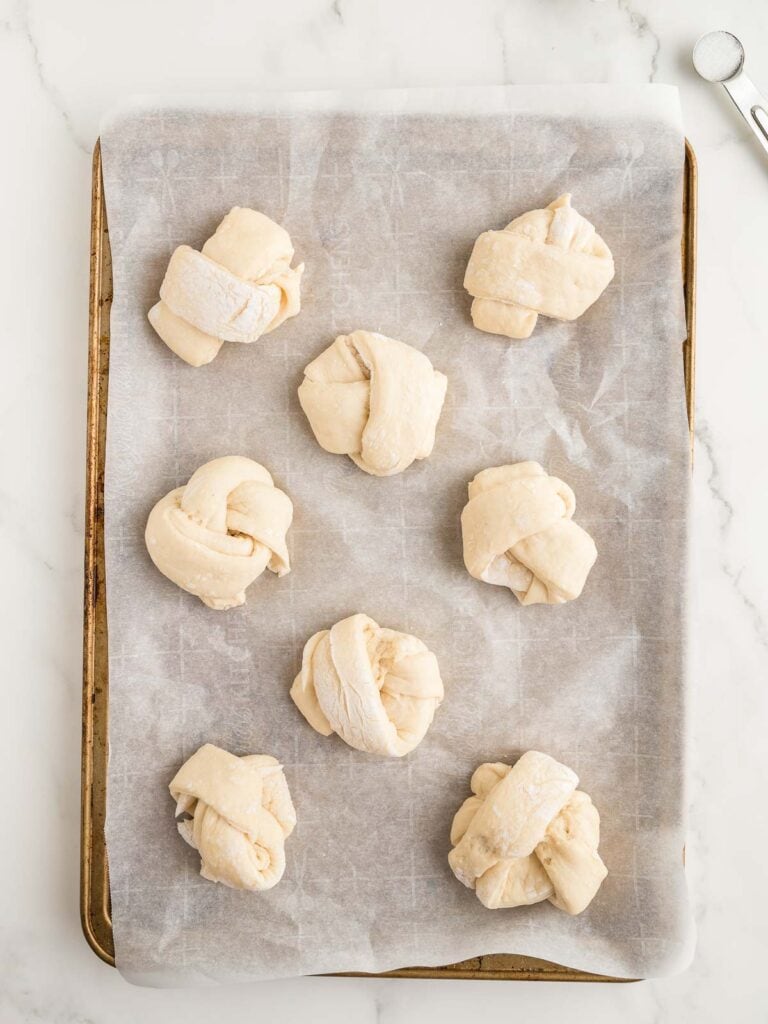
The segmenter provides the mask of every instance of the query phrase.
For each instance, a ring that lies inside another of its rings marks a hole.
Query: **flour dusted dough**
[[[160,291],[160,300],[148,313],[149,320],[163,341],[186,362],[196,367],[210,362],[217,354],[224,341],[251,343],[300,311],[300,280],[304,264],[292,269],[290,265],[294,252],[289,233],[263,214],[247,208],[235,207],[226,216],[200,253],[186,245],[179,246],[172,255]]]
[[[474,324],[480,330],[517,339],[530,337],[539,314],[565,321],[576,320],[600,296],[615,274],[611,252],[592,224],[570,206],[571,194],[563,194],[544,209],[532,211],[515,219],[501,231],[486,231],[477,239],[466,270],[464,286],[473,297],[471,313]]]
[[[336,339],[331,346],[306,367],[304,380],[299,389],[299,400],[319,444],[328,452],[348,455],[358,467],[373,475],[388,476],[401,472],[415,460],[429,457],[434,445],[436,428],[445,396],[447,380],[443,374],[434,370],[430,361],[424,354],[404,343],[375,333],[360,330]]]
[[[469,500],[461,515],[465,565],[472,576],[487,583],[509,587],[523,605],[539,603],[559,604],[578,597],[597,556],[597,549],[589,534],[572,521],[576,497],[566,483],[548,475],[537,462],[524,462],[487,469],[479,473],[468,486]]]
[[[145,533],[146,546],[153,562],[162,573],[183,589],[197,596],[209,607],[221,610],[244,604],[245,589],[267,568],[281,577],[290,571],[286,534],[292,520],[293,508],[289,497],[276,487],[269,472],[257,462],[241,456],[226,456],[207,463],[196,471],[185,486],[172,491],[158,502],[150,513]]]
[[[570,914],[579,914],[591,903],[608,871],[597,853],[599,841],[599,815],[587,794],[576,790],[579,778],[569,769],[544,753],[529,751],[512,767],[501,763],[480,765],[471,778],[472,796],[465,801],[452,822],[449,862],[454,874],[464,885],[475,890],[480,901],[490,909],[531,904],[546,900]]]
[[[205,744],[185,762],[169,785],[171,796],[177,803],[175,815],[191,815],[177,824],[178,829],[184,840],[201,853],[201,877],[233,888],[257,891],[270,889],[280,881],[285,869],[285,841],[295,827],[296,815],[282,767],[275,758],[268,755],[250,755],[239,757],[211,744]]]
[[[304,647],[301,669],[290,691],[293,700],[310,725],[325,737],[335,732],[349,745],[361,751],[396,757],[406,755],[422,741],[443,698],[443,688],[436,656],[416,637],[384,628],[364,614],[356,614],[312,636]]]

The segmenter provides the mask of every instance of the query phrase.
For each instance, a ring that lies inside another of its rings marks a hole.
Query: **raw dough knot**
[[[558,604],[578,597],[597,556],[597,548],[588,533],[571,520],[576,506],[573,491],[563,481],[551,476],[535,461],[486,469],[476,476],[468,488],[469,500],[461,515],[465,566],[472,576],[487,583],[509,587],[523,605],[539,603]]]
[[[175,489],[157,503],[150,514],[145,533],[146,546],[153,562],[162,573],[183,589],[197,596],[212,609],[227,609],[244,603],[246,588],[267,568],[281,577],[290,571],[286,534],[292,520],[293,508],[289,497],[274,485],[271,475],[262,465],[246,457],[228,456],[206,463],[193,474],[186,486]]]
[[[290,265],[294,252],[289,233],[265,215],[251,209],[234,207],[199,252],[187,245],[179,246],[172,254],[160,291],[160,301],[148,312],[150,322],[163,341],[179,356],[194,367],[206,364],[215,357],[224,341],[251,343],[300,311],[300,280],[304,264],[292,269]]]
[[[570,206],[571,194],[563,194],[544,209],[531,211],[515,219],[501,231],[485,231],[476,241],[465,274],[464,287],[473,297],[471,313],[474,324],[480,330],[517,339],[530,337],[539,314],[565,321],[577,319],[600,296],[615,274],[611,252],[592,224]]]
[[[580,914],[590,903],[608,872],[598,854],[600,816],[586,793],[575,790],[579,779],[571,770],[544,753],[529,751],[512,767],[502,763],[482,764],[472,775],[471,786],[472,793],[454,817],[450,836],[453,847],[448,859],[455,876],[466,886],[475,890],[480,901],[490,909],[527,905],[546,900],[570,914]]]
[[[396,757],[406,755],[422,741],[443,698],[443,688],[436,656],[417,637],[383,628],[365,614],[356,614],[312,636],[304,648],[301,669],[290,691],[293,700],[310,725],[325,737],[335,732],[349,745],[362,751]]]
[[[407,344],[375,333],[359,330],[338,339],[305,368],[305,378],[299,389],[299,400],[319,444],[328,452],[347,455],[365,472],[378,476],[388,476],[404,471],[414,460],[429,457],[434,445],[436,428],[445,396],[447,380],[443,374],[435,370],[427,356]]]
[[[285,841],[295,827],[296,815],[282,767],[275,758],[268,755],[250,755],[238,757],[211,744],[204,744],[180,769],[169,786],[171,796],[177,803],[175,815],[191,815],[176,825],[184,840],[201,853],[201,877],[235,888],[256,891],[270,889],[280,881],[285,869]]]

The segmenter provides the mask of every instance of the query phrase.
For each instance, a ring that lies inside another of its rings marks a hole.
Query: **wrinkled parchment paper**
[[[286,95],[171,110],[141,102],[114,117],[103,134],[104,173],[114,267],[106,492],[111,746],[107,832],[117,964],[132,979],[150,983],[198,982],[443,964],[484,953],[517,952],[616,976],[662,975],[686,966],[693,942],[683,874],[686,551],[689,470],[681,353],[684,325],[680,263],[683,139],[675,89],[609,86]],[[452,876],[446,860],[452,816],[467,794],[471,771],[482,761],[512,761],[529,747],[546,751],[574,768],[602,814],[601,852],[610,874],[589,910],[575,919],[547,905],[489,912]],[[207,460],[224,454],[245,454],[265,464],[296,505],[288,542],[294,571],[281,581],[267,572],[250,588],[244,608],[216,613],[160,576],[143,549],[143,528],[153,503]],[[159,342],[146,319],[175,245],[201,245],[233,204],[260,209],[288,228],[305,271],[301,314],[253,346],[228,344],[207,368],[191,369]],[[420,748],[400,761],[365,755],[311,731],[288,697],[304,643],[312,633],[357,610],[422,638],[438,656],[447,696]],[[433,456],[392,479],[375,479],[316,445],[297,401],[303,367],[339,334],[359,327],[384,332],[422,349],[450,381]],[[473,330],[461,278],[475,237],[566,192],[606,239],[615,256],[617,277],[594,307],[573,325],[541,319],[531,340],[514,343]],[[468,482],[482,467],[535,459],[575,489],[578,522],[594,536],[600,554],[581,598],[567,606],[522,608],[508,591],[474,581],[463,568],[459,518]],[[282,882],[265,895],[236,892],[199,878],[199,857],[177,835],[167,784],[181,763],[207,740],[237,753],[267,752],[282,761],[299,816]]]

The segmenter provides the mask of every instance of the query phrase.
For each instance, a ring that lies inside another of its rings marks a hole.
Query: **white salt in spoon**
[[[767,153],[768,149],[768,104],[743,70],[744,60],[744,48],[739,39],[727,31],[715,31],[702,36],[695,45],[693,52],[693,64],[699,75],[708,81],[721,83]]]

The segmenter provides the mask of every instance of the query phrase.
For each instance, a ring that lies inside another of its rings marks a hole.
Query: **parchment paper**
[[[666,87],[570,87],[276,95],[172,110],[145,101],[115,116],[103,133],[104,173],[114,268],[106,492],[111,744],[107,832],[117,964],[128,977],[148,983],[197,982],[442,964],[485,953],[518,952],[617,976],[648,976],[680,971],[690,959],[693,937],[683,877],[686,560],[689,470],[681,353],[684,328],[680,263],[683,142],[676,91]],[[574,768],[602,815],[601,852],[610,874],[589,910],[575,919],[547,905],[488,912],[448,869],[449,826],[479,762],[514,759],[529,747],[546,751]],[[289,540],[293,571],[281,581],[267,572],[249,590],[244,608],[216,613],[160,576],[144,551],[143,529],[152,504],[206,461],[224,454],[245,454],[265,464],[295,504]],[[287,227],[305,267],[301,314],[253,346],[228,344],[206,368],[192,370],[161,344],[146,320],[173,248],[183,242],[199,248],[233,204],[256,207]],[[309,635],[357,610],[422,638],[438,656],[447,694],[421,747],[401,761],[365,755],[311,731],[287,695]],[[375,479],[317,446],[296,400],[303,367],[339,334],[361,327],[388,333],[423,350],[450,381],[433,456],[392,479]],[[461,278],[475,237],[568,191],[614,252],[617,277],[594,307],[573,325],[541,319],[531,340],[513,343],[474,330]],[[581,598],[565,606],[522,608],[508,591],[472,580],[463,567],[459,517],[469,480],[483,467],[535,459],[575,488],[578,520],[595,538],[600,555]],[[181,763],[207,740],[237,753],[268,752],[282,761],[299,816],[282,882],[265,895],[232,891],[199,878],[199,857],[177,834],[167,784]]]

